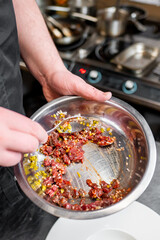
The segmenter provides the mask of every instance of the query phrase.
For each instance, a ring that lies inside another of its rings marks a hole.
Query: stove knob
[[[137,88],[137,83],[131,80],[127,80],[127,81],[123,83],[122,88],[123,92],[127,94],[132,94],[136,92]]]
[[[94,84],[100,82],[102,80],[102,76],[101,72],[100,72],[96,70],[92,70],[89,72],[88,79],[89,82]]]

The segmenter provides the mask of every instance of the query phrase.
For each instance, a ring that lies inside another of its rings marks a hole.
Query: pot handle
[[[90,21],[95,23],[99,20],[97,18],[89,15],[81,14],[83,13],[72,12],[71,15],[73,17],[79,18]]]
[[[45,10],[48,11],[59,11],[66,12],[70,12],[70,8],[69,7],[55,6],[49,6],[45,7]]]
[[[136,27],[139,31],[144,32],[147,30],[146,26],[145,26],[138,21],[139,20],[130,19],[130,20]]]

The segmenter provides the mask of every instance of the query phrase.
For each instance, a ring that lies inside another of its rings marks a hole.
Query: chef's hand
[[[38,148],[39,144],[39,143],[43,143],[47,141],[47,136],[48,136],[46,132],[39,124],[24,116],[7,109],[0,107],[0,166],[12,166],[18,163],[22,158],[22,153],[33,152]]]
[[[54,99],[63,95],[77,95],[89,100],[93,100],[101,102],[104,102],[105,100],[109,100],[112,96],[110,92],[103,92],[86,83],[83,79],[73,74],[66,69],[65,68],[60,71],[54,72],[47,80],[43,82],[42,86],[44,95],[47,101],[50,101]]]

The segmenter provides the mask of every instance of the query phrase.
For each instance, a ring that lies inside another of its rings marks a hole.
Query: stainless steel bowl
[[[98,182],[100,178],[108,182],[114,178],[118,178],[123,188],[131,188],[131,192],[123,199],[117,203],[108,207],[99,210],[83,212],[70,210],[65,209],[50,203],[35,191],[31,187],[27,180],[29,173],[25,174],[24,167],[25,159],[15,167],[15,172],[19,185],[27,196],[38,206],[51,214],[61,217],[76,219],[88,219],[102,217],[116,212],[126,207],[139,197],[145,190],[150,182],[154,172],[156,161],[156,148],[154,139],[151,131],[145,119],[132,107],[126,103],[118,99],[114,98],[104,103],[101,103],[85,100],[79,97],[68,97],[66,96],[52,101],[41,108],[31,117],[33,120],[38,122],[48,131],[53,125],[53,117],[50,116],[61,110],[71,115],[80,114],[87,117],[92,117],[101,121],[106,127],[109,126],[112,130],[113,136],[116,136],[116,143],[108,148],[101,148],[85,144],[85,160],[83,165],[79,163],[79,164],[70,165],[68,168],[66,177],[72,178],[72,184],[78,188],[82,187],[87,190],[87,187],[85,182],[88,177],[94,182]],[[41,167],[41,156],[38,156],[39,170]],[[77,174],[77,170],[81,174],[81,178]]]

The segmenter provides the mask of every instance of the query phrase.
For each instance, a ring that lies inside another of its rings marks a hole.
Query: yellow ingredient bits
[[[56,114],[54,114],[52,115],[50,116],[56,118]]]
[[[28,175],[30,173],[30,169],[29,171],[30,167],[28,166],[24,166],[25,175]]]
[[[30,184],[30,185],[35,192],[41,185],[42,184],[38,181],[36,181]]]
[[[35,175],[34,175],[36,179],[38,179],[40,175],[40,172],[36,172]]]
[[[64,130],[62,131],[66,132],[68,129],[68,127],[66,127],[62,129]]]
[[[65,118],[65,114],[61,112],[60,114],[59,112],[59,117],[61,118]]]
[[[38,166],[36,165],[35,165],[32,167],[35,171],[38,170]]]
[[[111,196],[113,200],[116,200],[116,196],[113,195]]]
[[[105,130],[102,126],[100,130],[102,132],[102,134]]]
[[[68,129],[72,129],[72,127],[70,123],[68,125]]]
[[[24,157],[28,157],[28,153],[26,153],[25,152]]]
[[[30,158],[30,161],[36,162],[35,161],[39,160],[37,158],[37,156],[30,156],[29,160]]]
[[[77,172],[78,177],[81,178],[81,176],[79,172]]]
[[[93,120],[93,126],[94,126],[99,123],[97,120]]]
[[[58,132],[61,133],[64,131],[57,129]]]
[[[63,194],[64,193],[64,189],[61,189],[61,193]]]
[[[47,173],[46,172],[42,170],[43,171],[40,171],[41,176],[43,177],[47,177]]]
[[[27,179],[28,183],[30,184],[34,181],[34,177],[33,176],[29,176]]]
[[[44,185],[41,186],[42,191],[45,191],[46,190],[46,186]]]

